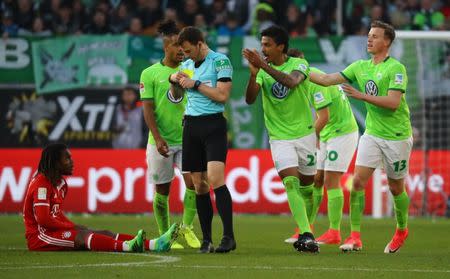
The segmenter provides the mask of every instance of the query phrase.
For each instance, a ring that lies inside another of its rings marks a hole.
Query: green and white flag
[[[97,86],[106,85],[117,85],[126,84],[128,80],[127,73],[127,35],[119,35],[97,36],[86,35],[52,39],[33,42],[32,47],[33,66],[36,89],[38,93],[48,93],[93,85]]]

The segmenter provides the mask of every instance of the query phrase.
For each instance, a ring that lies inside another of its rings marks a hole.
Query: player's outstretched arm
[[[323,74],[314,72],[310,72],[310,80],[315,83],[323,86],[327,86],[339,84],[346,82],[348,81],[343,77],[341,73]]]
[[[388,90],[388,96],[374,96],[365,94],[357,90],[351,86],[347,84],[342,84],[342,88],[347,95],[348,96],[364,101],[377,106],[395,111],[399,106],[401,102],[402,92],[397,90]]]

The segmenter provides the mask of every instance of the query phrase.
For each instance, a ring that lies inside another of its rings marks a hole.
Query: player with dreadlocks
[[[144,250],[160,252],[169,250],[178,233],[178,225],[174,224],[161,237],[151,240],[146,240],[144,231],[140,229],[135,237],[127,234],[115,233],[105,230],[94,230],[74,223],[66,217],[62,210],[62,206],[68,191],[67,183],[63,176],[72,174],[73,168],[72,155],[65,144],[49,144],[42,152],[37,172],[29,184],[24,204],[23,215],[25,226],[25,236],[27,241],[28,249],[34,251],[56,251],[81,250],[124,252],[143,252]]]
[[[171,184],[174,178],[174,165],[181,170],[182,166],[182,123],[186,102],[183,89],[179,86],[170,91],[169,75],[179,71],[180,64],[184,57],[182,50],[177,41],[179,31],[174,21],[168,20],[159,25],[158,31],[163,40],[164,56],[161,61],[143,70],[140,80],[140,95],[144,105],[144,117],[149,130],[147,150],[147,159],[150,182],[155,183],[156,191],[153,203],[154,215],[161,234],[169,228],[169,206],[168,202]],[[197,211],[196,204],[196,195],[190,173],[186,172],[183,176],[186,186],[184,200],[183,224],[180,233],[184,238],[189,246],[193,248],[200,248],[200,243],[192,229],[193,220]],[[175,241],[171,249],[182,249],[183,245]]]

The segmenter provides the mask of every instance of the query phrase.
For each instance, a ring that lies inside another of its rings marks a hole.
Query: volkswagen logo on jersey
[[[272,85],[272,92],[273,96],[279,99],[283,99],[284,98],[288,95],[289,91],[289,89],[280,83],[278,82],[277,82]]]
[[[378,95],[378,88],[375,82],[371,80],[370,80],[366,83],[365,88],[365,93],[369,95],[376,96]]]
[[[169,99],[169,101],[176,104],[181,102],[183,100],[184,96],[183,94],[180,98],[176,99],[172,94],[170,90],[168,90],[166,94],[168,99]]]

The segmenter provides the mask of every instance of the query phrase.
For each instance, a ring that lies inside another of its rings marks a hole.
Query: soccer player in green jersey
[[[249,61],[250,75],[246,92],[246,102],[250,104],[254,103],[261,88],[265,123],[269,134],[272,157],[278,173],[283,182],[287,194],[289,207],[296,222],[302,233],[294,244],[295,250],[309,252],[318,252],[319,248],[311,231],[307,211],[311,211],[314,176],[316,172],[316,139],[307,91],[307,87],[304,83],[309,74],[309,65],[306,60],[287,56],[289,38],[286,30],[277,26],[272,26],[262,31],[261,43],[264,60],[256,50],[244,49],[243,56]]]
[[[408,163],[412,147],[412,131],[409,111],[405,97],[408,79],[406,73],[405,66],[395,59],[389,56],[389,49],[395,37],[395,30],[388,24],[376,20],[371,25],[367,42],[367,49],[373,58],[366,60],[359,60],[351,64],[343,71],[339,73],[327,74],[312,73],[310,77],[313,82],[326,86],[343,83],[347,81],[356,83],[364,93],[347,84],[342,85],[344,91],[348,96],[366,102],[367,113],[366,122],[366,131],[360,139],[356,162],[355,173],[350,199],[351,234],[340,247],[342,251],[361,250],[360,225],[364,209],[365,199],[364,189],[367,182],[376,168],[383,165],[387,175],[389,187],[394,199],[394,205],[397,224],[397,228],[392,239],[385,248],[384,253],[395,253],[401,248],[408,235],[407,222],[408,218],[409,198],[405,190],[405,177],[408,173]]]
[[[183,94],[176,96],[170,90],[169,76],[179,70],[180,64],[184,57],[181,47],[177,42],[179,32],[174,21],[168,21],[160,24],[158,31],[162,35],[165,55],[161,61],[143,70],[140,80],[140,93],[144,106],[144,117],[150,131],[147,148],[147,161],[150,181],[155,184],[156,190],[153,206],[156,221],[161,234],[169,229],[169,206],[168,201],[171,183],[174,177],[174,164],[181,170],[182,152],[182,121],[185,109],[186,99]],[[196,212],[196,196],[194,186],[189,173],[182,173],[186,186],[184,200],[183,222],[180,232],[190,247],[199,248],[200,244],[192,229],[192,225]],[[176,242],[172,245],[172,249],[182,249],[183,247],[180,243]]]
[[[318,140],[317,145],[317,173],[314,180],[313,201],[312,209],[308,217],[311,224],[313,224],[317,215],[323,196],[323,186],[325,185],[327,189],[328,199],[328,216],[330,223],[329,230],[316,239],[319,244],[341,244],[340,228],[344,199],[343,192],[340,186],[340,180],[342,176],[348,169],[357,146],[358,138],[358,129],[357,124],[352,112],[350,104],[345,94],[340,86],[334,86],[324,87],[311,82],[307,82],[310,100],[316,111],[315,131]],[[291,49],[287,52],[289,56],[303,58],[303,53],[295,49]],[[311,73],[324,73],[316,68],[310,67]],[[295,240],[292,237],[284,241],[290,243]]]

